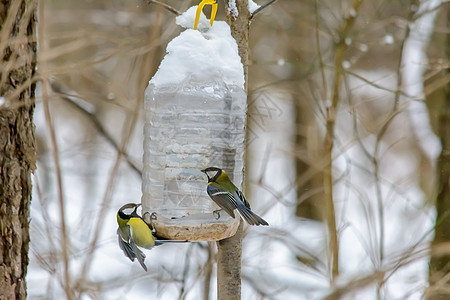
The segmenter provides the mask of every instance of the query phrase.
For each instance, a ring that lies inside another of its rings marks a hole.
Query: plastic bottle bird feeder
[[[149,215],[155,213],[157,219],[151,221],[159,236],[170,239],[197,241],[212,241],[234,236],[240,221],[238,214],[234,219],[222,210],[219,219],[213,212],[219,208],[209,197],[206,192],[207,178],[200,170],[210,166],[220,167],[227,172],[235,184],[239,189],[243,179],[245,124],[247,103],[244,82],[243,68],[238,52],[237,44],[231,35],[229,27],[225,22],[216,21],[211,28],[205,16],[201,15],[198,30],[192,30],[197,7],[192,7],[177,19],[177,24],[187,29],[167,45],[167,53],[154,77],[150,81],[145,94],[144,162],[143,173],[143,209],[147,214],[147,223]]]

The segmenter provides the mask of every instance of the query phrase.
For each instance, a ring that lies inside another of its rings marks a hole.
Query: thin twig
[[[356,73],[349,70],[345,70],[343,71],[347,74],[345,75],[350,75],[377,89],[395,94],[397,94],[397,93],[402,96],[409,98],[413,100],[422,101],[422,99],[416,98],[411,95],[410,95],[404,91],[396,89],[391,89],[378,84],[373,81],[371,81],[364,77]]]
[[[375,188],[377,202],[377,206],[379,222],[378,232],[379,236],[378,248],[379,254],[379,269],[383,266],[384,259],[385,229],[384,227],[385,215],[383,203],[383,196],[381,190],[381,186],[379,172],[380,174],[378,159],[380,147],[384,136],[392,122],[399,111],[400,99],[403,83],[402,66],[406,42],[410,34],[410,26],[406,27],[405,35],[401,43],[399,57],[396,74],[397,82],[396,90],[394,96],[394,105],[392,109],[390,118],[384,123],[378,135],[377,135],[372,163],[374,168],[374,179],[376,183]],[[377,294],[381,296],[381,288],[387,279],[383,279],[377,287]],[[408,16],[408,20],[412,20],[414,14],[411,10]]]
[[[55,130],[52,121],[49,105],[49,98],[48,87],[49,83],[47,77],[42,77],[42,91],[44,112],[48,131],[49,131],[56,176],[59,208],[60,226],[62,248],[64,281],[64,291],[68,300],[72,299],[72,293],[70,285],[69,259],[68,254],[69,248],[69,244],[66,226],[65,209],[65,205],[61,170],[59,154],[59,150],[57,142]],[[41,52],[44,53],[47,51],[47,44],[44,35],[45,32],[43,20],[45,20],[44,11],[44,1],[40,1],[39,6],[39,15],[41,22],[39,22],[39,35],[40,39],[39,43]],[[40,61],[40,69],[46,70],[47,66],[46,61]]]
[[[278,0],[272,0],[267,3],[261,6],[253,12],[250,16],[250,20],[251,20],[258,14],[263,10],[269,6],[275,3]]]
[[[182,276],[182,285],[180,289],[180,294],[178,299],[180,300],[184,300],[186,297],[186,285],[188,278],[190,266],[190,259],[194,244],[190,244],[188,249],[186,253],[184,266]]]
[[[344,25],[340,33],[340,39],[336,46],[334,61],[334,78],[332,86],[332,93],[331,106],[327,106],[326,111],[326,127],[327,129],[324,143],[326,151],[326,166],[324,170],[324,189],[326,197],[326,215],[328,223],[331,270],[331,281],[333,282],[336,277],[339,273],[339,246],[334,203],[332,169],[332,154],[334,146],[335,135],[334,134],[337,108],[340,101],[341,83],[344,72],[343,63],[346,54],[347,46],[345,41],[354,25],[362,0],[353,0],[352,10],[355,14],[350,14],[344,21]]]
[[[53,223],[49,215],[49,211],[46,207],[45,200],[41,190],[41,187],[39,177],[35,175],[34,178],[34,185],[38,198],[41,208],[41,212],[43,223],[44,230],[47,235],[47,241],[50,251],[54,251],[58,248],[55,245],[51,227]],[[44,259],[41,260],[41,266],[45,266],[48,265],[52,272],[55,271],[55,266],[57,266],[57,260],[55,255],[48,255],[48,261]],[[40,257],[40,253],[36,251],[35,255],[39,258]]]
[[[104,227],[103,225],[107,211],[106,207],[111,201],[112,197],[115,192],[116,180],[118,175],[118,171],[122,156],[119,151],[116,155],[114,166],[113,166],[108,179],[107,186],[102,202],[100,206],[100,211],[94,227],[95,231],[92,239],[89,244],[88,249],[78,281],[76,286],[76,290],[80,292],[79,298],[81,298],[82,293],[85,291],[85,287],[87,282],[87,275],[92,264],[93,260],[93,256],[98,244],[101,232]]]
[[[316,46],[318,54],[319,60],[319,64],[320,68],[323,87],[322,91],[325,91],[325,95],[321,95],[324,100],[327,96],[326,94],[328,90],[327,83],[325,73],[324,63],[320,44],[319,29],[319,18],[318,5],[317,0],[315,2],[315,36]]]
[[[160,6],[164,8],[170,12],[176,15],[177,16],[181,15],[181,12],[176,9],[173,7],[169,5],[156,0],[146,0],[144,1],[148,4],[154,4]]]
[[[211,287],[211,281],[213,269],[213,265],[215,262],[215,254],[214,247],[215,247],[213,242],[208,242],[206,247],[208,255],[207,260],[205,263],[204,272],[205,272],[204,279],[203,299],[205,300],[209,300],[209,296]]]
[[[122,151],[117,143],[104,127],[95,114],[88,111],[77,103],[73,101],[68,97],[63,95],[60,87],[55,83],[51,83],[51,87],[53,91],[57,92],[61,99],[65,100],[69,104],[71,105],[89,118],[96,129],[100,135],[104,136],[107,141],[124,157],[131,168],[142,178],[142,173],[141,169],[132,162],[130,158],[128,153]]]
[[[262,184],[263,181],[266,173],[267,166],[269,161],[269,157],[271,153],[272,143],[268,143],[264,154],[264,158],[262,162],[262,167],[258,181],[257,180],[258,184]]]
[[[109,176],[106,190],[100,207],[100,211],[95,226],[94,225],[95,231],[89,246],[87,255],[83,265],[79,283],[84,284],[86,278],[92,262],[92,258],[96,249],[102,229],[104,228],[103,224],[107,213],[107,205],[110,203],[115,191],[116,183],[120,164],[123,156],[122,153],[125,153],[130,141],[132,134],[135,129],[140,109],[143,99],[141,97],[135,101],[133,112],[128,116],[125,124],[123,127],[122,135],[123,139],[116,156],[114,165]]]
[[[361,289],[370,285],[378,281],[383,278],[385,272],[381,271],[375,271],[367,276],[361,277],[357,277],[349,282],[345,285],[337,288],[331,293],[327,296],[322,299],[325,300],[333,300],[342,299],[346,294],[351,292],[355,292],[355,290]]]

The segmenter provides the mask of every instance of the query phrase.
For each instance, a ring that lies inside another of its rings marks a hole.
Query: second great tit
[[[250,225],[269,225],[266,221],[251,211],[250,205],[242,193],[233,183],[229,178],[225,171],[219,168],[212,167],[200,170],[208,176],[207,192],[210,197],[219,207],[227,212],[231,217],[235,218],[234,210],[237,209],[242,218]]]
[[[157,236],[137,213],[137,209],[141,204],[129,203],[122,206],[117,213],[117,220],[119,227],[117,231],[119,246],[127,257],[132,261],[136,258],[146,272],[147,268],[144,262],[146,256],[138,247],[149,249],[162,244],[170,242],[184,242],[186,241],[163,240],[157,240]],[[129,215],[124,211],[128,209],[134,209]]]

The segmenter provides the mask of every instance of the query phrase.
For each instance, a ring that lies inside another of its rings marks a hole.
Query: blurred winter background
[[[279,0],[256,16],[251,22],[249,78],[246,193],[253,210],[270,222],[269,228],[245,227],[242,262],[242,299],[419,299],[439,288],[429,284],[429,248],[434,235],[437,162],[441,147],[436,131],[442,90],[449,82],[443,73],[448,66],[448,2],[435,0],[357,1]],[[175,14],[159,5],[149,4],[143,0],[102,0],[68,1],[39,1],[39,71],[43,79],[39,86],[35,117],[38,149],[38,164],[33,179],[30,264],[27,280],[30,299],[62,299],[69,293],[76,299],[216,299],[215,244],[206,242],[181,245],[167,245],[146,252],[149,272],[125,258],[117,244],[116,231],[116,210],[126,202],[140,202],[143,129],[143,92],[163,57],[167,43],[182,30],[175,23]],[[331,195],[334,202],[337,248],[330,242],[328,204]],[[201,1],[161,0],[182,12]],[[223,1],[219,1],[218,20],[225,20]],[[332,194],[323,189],[328,179],[332,181]],[[339,265],[329,263],[337,252]],[[334,129],[334,136],[327,137],[327,127]]]

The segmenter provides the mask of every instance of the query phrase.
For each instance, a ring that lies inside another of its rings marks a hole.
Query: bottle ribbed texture
[[[199,170],[211,166],[220,167],[226,171],[239,189],[242,181],[246,111],[246,95],[242,88],[235,86],[227,86],[222,82],[216,82],[212,81],[199,83],[189,79],[183,83],[176,85],[160,86],[156,87],[150,84],[146,91],[144,104],[145,112],[143,174],[143,201],[151,211],[157,211],[167,217],[180,217],[193,214],[211,212],[217,208],[206,193],[207,177]]]

